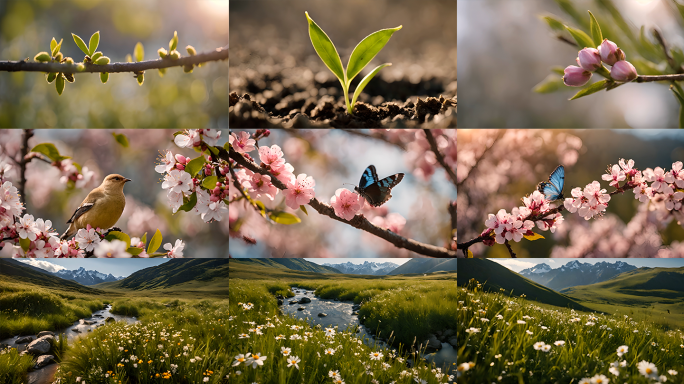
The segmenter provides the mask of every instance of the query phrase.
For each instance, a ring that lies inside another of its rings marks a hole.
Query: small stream
[[[360,323],[357,315],[351,314],[355,311],[352,308],[354,304],[350,301],[339,301],[324,299],[315,296],[313,291],[292,287],[292,291],[296,296],[283,300],[283,304],[280,308],[285,313],[304,320],[313,325],[319,324],[323,327],[331,327],[338,326],[339,331],[346,330],[348,326],[358,327],[359,331],[356,335],[360,338],[365,339],[365,343],[370,346],[376,344],[382,347],[386,347],[386,343],[373,337],[373,333]],[[427,360],[434,363],[439,367],[449,364],[456,363],[456,352],[455,348],[447,343],[442,343],[442,349],[436,352],[424,355]],[[298,301],[305,297],[309,298],[312,302],[301,304],[290,304],[291,299]],[[324,313],[328,315],[324,317],[318,317],[319,313]],[[303,310],[297,310],[301,307],[306,308]]]

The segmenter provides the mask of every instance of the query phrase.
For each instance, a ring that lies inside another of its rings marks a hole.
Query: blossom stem
[[[633,82],[642,83],[646,82],[665,81],[684,81],[684,74],[669,74],[667,75],[641,75],[636,78]]]
[[[436,141],[430,130],[431,129],[423,129],[427,140],[432,150],[435,154],[437,160],[443,168],[444,168],[451,179],[455,187],[457,188],[457,178],[454,170],[450,167],[448,165],[445,160],[443,155],[438,150]]]
[[[504,243],[507,248],[509,253],[512,258],[516,258],[516,254],[514,253],[508,240],[507,239]]]

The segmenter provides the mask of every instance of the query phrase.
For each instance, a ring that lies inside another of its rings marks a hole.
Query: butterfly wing
[[[378,181],[378,177],[374,165],[369,165],[366,169],[362,175],[361,179],[359,183],[359,188],[363,190],[367,188],[372,184]]]
[[[385,203],[392,197],[391,193],[391,189],[399,183],[403,179],[404,175],[403,173],[398,173],[373,183],[366,188],[359,189],[360,194],[374,207],[378,207]]]
[[[552,201],[556,200],[563,199],[563,195],[562,193],[564,186],[564,181],[565,177],[564,172],[564,168],[561,164],[550,174],[548,182],[541,182],[538,186],[538,190],[544,194],[548,200]]]

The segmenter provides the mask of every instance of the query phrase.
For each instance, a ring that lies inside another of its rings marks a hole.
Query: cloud
[[[58,265],[45,261],[38,260],[32,259],[28,259],[24,260],[17,260],[19,261],[41,269],[48,271],[52,273],[62,270],[65,270],[66,268],[62,266]]]
[[[512,270],[516,271],[520,271],[524,269],[533,267],[540,262],[529,262],[520,260],[508,259],[499,259],[493,258],[488,260],[498,263]]]

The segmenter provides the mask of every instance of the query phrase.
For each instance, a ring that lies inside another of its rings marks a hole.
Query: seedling
[[[364,38],[354,49],[350,57],[346,70],[344,69],[339,55],[334,45],[326,33],[309,17],[308,12],[305,12],[309,26],[309,34],[313,46],[320,58],[339,80],[342,85],[344,93],[346,106],[349,114],[353,114],[353,109],[359,95],[371,79],[383,68],[392,65],[391,63],[382,64],[378,66],[361,80],[354,92],[351,102],[349,100],[349,88],[352,80],[356,77],[387,43],[393,34],[402,28],[401,25],[395,28],[383,29],[373,33]]]

